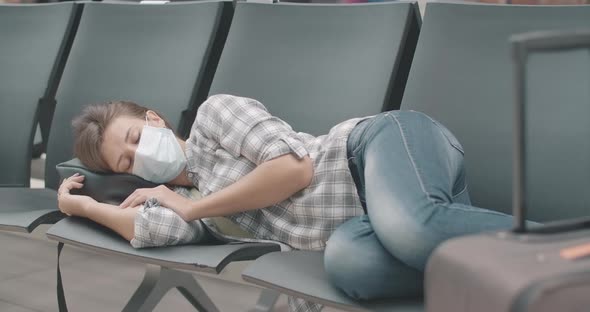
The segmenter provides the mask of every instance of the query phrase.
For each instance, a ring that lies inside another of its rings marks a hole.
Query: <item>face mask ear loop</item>
[[[147,113],[146,111],[145,120],[146,122],[146,126],[149,126]]]

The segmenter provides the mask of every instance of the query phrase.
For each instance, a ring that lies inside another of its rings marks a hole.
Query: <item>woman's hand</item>
[[[92,204],[98,203],[95,200],[88,196],[70,194],[71,189],[78,189],[83,187],[83,183],[84,177],[77,173],[70,177],[65,179],[64,179],[58,190],[58,206],[61,212],[69,216],[75,216],[86,217],[86,212]]]
[[[160,185],[153,188],[148,188],[138,189],[126,198],[120,205],[121,208],[135,207],[136,206],[144,203],[150,198],[155,198],[162,206],[173,210],[182,218],[187,222],[187,213],[191,205],[191,200],[173,191],[164,185]]]

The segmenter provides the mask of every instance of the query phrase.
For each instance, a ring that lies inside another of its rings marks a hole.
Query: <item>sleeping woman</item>
[[[61,212],[91,219],[112,229],[137,247],[179,243],[191,241],[191,221],[224,215],[258,239],[277,241],[294,249],[325,250],[325,269],[332,283],[354,299],[392,298],[419,294],[422,290],[422,277],[427,259],[435,247],[449,238],[477,232],[509,228],[513,221],[510,215],[471,206],[463,163],[463,147],[449,130],[425,114],[413,111],[391,111],[368,117],[347,120],[335,126],[325,135],[315,137],[305,133],[295,132],[289,124],[271,114],[257,100],[229,95],[214,95],[200,106],[189,137],[186,141],[175,136],[162,115],[134,103],[121,101],[87,107],[73,122],[75,137],[75,155],[91,170],[135,174],[147,180],[163,184],[154,188],[137,190],[118,206],[96,202],[90,197],[70,194],[70,190],[83,187],[84,176],[75,175],[64,180],[57,193]],[[204,198],[193,200],[172,190],[173,186],[196,187]],[[149,232],[151,228],[159,228],[174,239],[151,241],[157,235]],[[167,208],[154,210],[148,219],[144,211],[155,204]],[[146,226],[146,222],[158,223],[156,227]]]

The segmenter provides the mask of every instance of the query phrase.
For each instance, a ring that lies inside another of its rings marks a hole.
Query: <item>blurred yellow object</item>
[[[590,256],[590,243],[586,243],[588,244],[584,244],[566,248],[561,250],[560,252],[560,256],[565,259],[571,260],[575,260],[581,258]]]

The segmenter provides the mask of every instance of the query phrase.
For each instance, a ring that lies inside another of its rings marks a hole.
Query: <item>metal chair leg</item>
[[[254,308],[249,310],[248,312],[272,312],[274,307],[280,295],[281,294],[276,291],[268,289],[263,289],[257,302]]]
[[[142,282],[139,286],[122,311],[123,312],[145,312],[152,311],[170,289],[177,288],[181,293],[198,311],[211,312],[219,312],[217,308],[198,283],[191,274],[162,267],[153,265],[147,265],[146,272]]]

